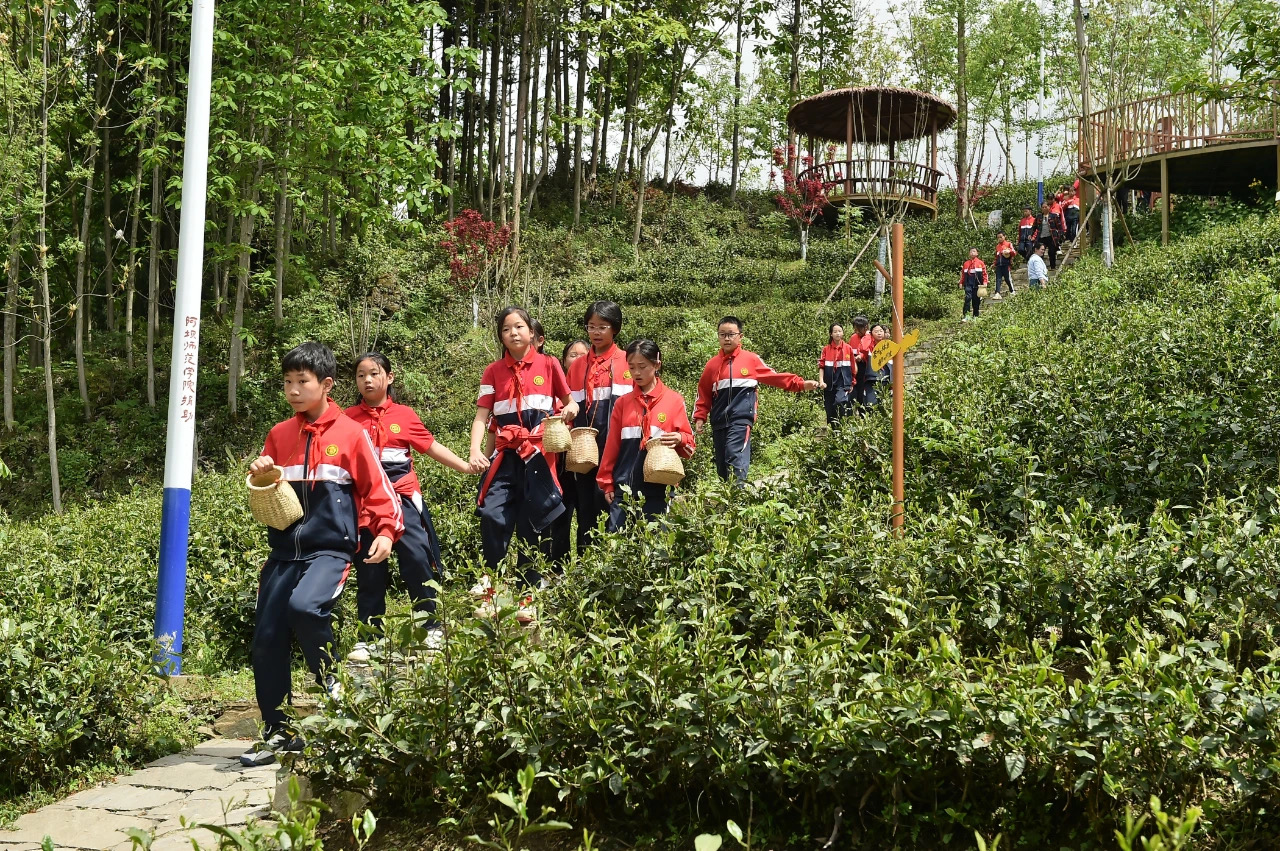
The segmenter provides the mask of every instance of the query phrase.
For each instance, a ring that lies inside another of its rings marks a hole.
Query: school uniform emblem
[[[335,444],[329,444],[325,449],[326,456],[331,457],[335,457],[339,452],[339,447]]]
[[[539,375],[534,377],[533,382],[536,386],[543,386],[545,382],[544,377]]]
[[[623,375],[623,378],[627,380],[632,380],[632,374],[630,370],[626,370]]]
[[[745,367],[741,369],[741,374],[744,378],[745,377],[749,375],[749,370]]]
[[[401,431],[401,426],[398,424],[391,424],[389,427],[390,432],[394,434],[399,434]]]
[[[660,412],[657,416],[657,421],[660,423],[665,423],[668,417],[666,413],[662,413]]]

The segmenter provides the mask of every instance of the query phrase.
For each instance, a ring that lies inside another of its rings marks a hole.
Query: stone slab
[[[239,767],[219,758],[214,764],[195,762],[148,768],[127,777],[122,778],[120,782],[125,785],[184,791],[188,792],[205,789],[224,789],[237,781],[240,773],[234,769]]]
[[[111,848],[127,840],[126,829],[135,828],[150,829],[155,822],[135,816],[125,816],[98,810],[78,810],[57,805],[52,805],[20,817],[15,824],[15,830],[0,832],[0,842],[18,843],[27,842],[40,843],[45,836],[51,837],[57,847],[63,849],[88,849],[95,851]]]
[[[260,736],[261,724],[261,718],[258,709],[251,707],[229,709],[214,723],[213,728],[218,735],[229,739],[256,739]]]
[[[206,765],[217,766],[225,764],[225,759],[216,756],[204,755],[188,751],[163,757],[145,764],[145,768],[159,768],[180,765]]]
[[[180,801],[184,796],[182,792],[170,789],[152,788],[123,784],[113,784],[108,786],[89,789],[75,794],[62,801],[60,805],[85,809],[94,809],[141,814],[147,810]]]
[[[197,755],[228,759],[238,759],[240,755],[246,751],[253,739],[214,738],[197,745],[192,752]]]

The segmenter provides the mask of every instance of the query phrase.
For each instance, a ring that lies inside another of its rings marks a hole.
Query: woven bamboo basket
[[[985,285],[980,285],[977,289],[977,295],[979,299],[984,299],[988,297],[988,287]]]
[[[543,433],[543,451],[547,453],[559,453],[567,451],[571,445],[571,433],[561,417],[555,417],[548,421]]]
[[[599,452],[596,440],[598,433],[597,429],[589,427],[579,427],[570,430],[571,443],[566,456],[566,468],[572,472],[582,474],[588,473],[599,464]]]
[[[679,484],[684,477],[685,473],[682,461],[674,449],[664,445],[660,442],[660,438],[653,438],[646,445],[646,457],[643,468],[644,480],[649,483],[675,486]]]
[[[255,475],[249,475],[246,480],[249,491],[249,502],[252,515],[258,522],[278,530],[284,530],[303,516],[303,510],[295,492],[289,484],[282,480],[284,471],[280,466],[275,466],[269,470]]]

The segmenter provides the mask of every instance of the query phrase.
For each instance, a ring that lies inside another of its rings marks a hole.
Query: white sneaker
[[[324,689],[329,698],[336,702],[341,701],[344,693],[342,685],[336,678],[331,675],[326,680]]]
[[[470,589],[470,594],[479,599],[489,599],[493,597],[494,590],[489,576],[486,574],[481,577],[478,583]]]
[[[991,296],[992,301],[1002,301],[1003,299],[999,293],[996,293]]]
[[[962,323],[966,323],[971,321],[970,317],[966,315],[962,317]]]
[[[370,659],[371,644],[362,641],[356,643],[348,654],[346,659],[350,662],[358,664],[367,664]]]
[[[442,628],[437,627],[428,630],[423,643],[425,648],[428,653],[436,653],[443,649],[446,641],[445,633]]]

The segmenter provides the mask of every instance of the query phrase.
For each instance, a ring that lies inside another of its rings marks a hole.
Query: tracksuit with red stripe
[[[396,542],[404,528],[400,502],[366,433],[330,399],[326,411],[311,424],[300,414],[276,425],[268,434],[262,454],[269,456],[283,469],[303,508],[303,517],[284,530],[268,529],[270,555],[260,574],[253,641],[253,664],[257,702],[268,729],[284,723],[283,703],[290,695],[290,634],[296,636],[310,670],[320,683],[332,663],[331,650],[334,640],[330,615],[343,589],[360,540],[361,526],[367,526],[373,536],[385,536]]]
[[[618,489],[626,486],[636,495],[643,497],[643,512],[647,519],[667,511],[667,485],[645,482],[643,472],[647,451],[645,445],[648,440],[666,433],[680,434],[681,444],[674,450],[686,460],[693,454],[695,443],[683,396],[656,379],[650,393],[642,394],[638,388],[619,399],[612,412],[609,431],[595,480],[603,492],[615,494],[609,509],[609,530],[616,531],[623,527],[625,519],[624,499]]]
[[[854,399],[860,406],[858,410],[860,414],[865,414],[868,407],[876,405],[878,401],[877,397],[875,375],[870,366],[871,353],[877,342],[869,331],[862,335],[854,334],[850,340],[854,353],[855,388]]]
[[[708,362],[700,378],[694,416],[695,421],[709,421],[713,431],[713,444],[717,471],[722,479],[728,480],[731,470],[739,481],[745,481],[751,457],[750,432],[756,418],[758,393],[757,388],[760,383],[799,393],[804,387],[804,379],[798,375],[775,372],[757,354],[743,350],[740,346],[728,355],[720,351]]]
[[[428,613],[427,627],[435,626],[436,590],[429,584],[442,578],[440,549],[430,512],[424,502],[410,452],[426,453],[436,440],[411,407],[388,400],[375,408],[363,402],[347,409],[345,413],[365,430],[380,458],[381,464],[400,500],[404,521],[404,532],[395,545],[399,571],[415,610]],[[373,534],[366,528],[361,530],[361,546],[355,559],[357,612],[360,621],[377,630],[386,611],[386,595],[389,575],[388,562],[368,563],[362,558],[372,541]]]
[[[829,343],[823,348],[818,361],[819,370],[825,385],[823,392],[824,406],[828,423],[834,425],[838,420],[851,412],[855,392],[854,371],[855,351],[849,343],[843,341],[838,345]]]
[[[570,395],[560,361],[531,349],[519,363],[508,353],[485,368],[476,405],[493,412],[490,428],[495,434],[495,449],[479,489],[476,512],[480,519],[484,564],[493,571],[508,551],[513,533],[532,550],[538,547],[539,534],[565,511],[554,461],[542,452],[543,422],[553,413],[555,401]],[[535,586],[542,577],[534,570],[525,570],[525,582]],[[523,548],[519,556],[520,565],[528,565],[529,555]]]
[[[964,299],[963,313],[968,313],[972,308],[972,314],[975,319],[979,316],[981,298],[980,300],[978,293],[979,288],[987,285],[989,279],[985,263],[979,258],[971,258],[964,262],[960,276],[960,284],[964,291]]]
[[[580,408],[572,427],[591,427],[597,429],[597,445],[602,457],[609,432],[612,412],[619,401],[632,392],[634,385],[623,350],[615,344],[598,356],[593,349],[572,363],[567,378],[570,395]],[[578,522],[576,537],[578,552],[582,553],[590,543],[600,518],[608,509],[597,481],[597,470],[582,474],[568,473],[572,480],[569,488],[574,498]]]

